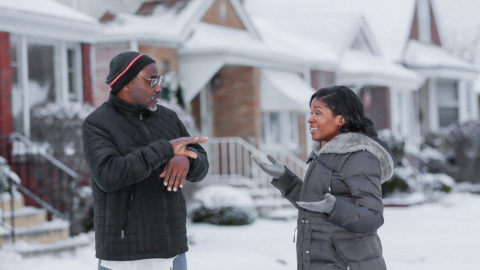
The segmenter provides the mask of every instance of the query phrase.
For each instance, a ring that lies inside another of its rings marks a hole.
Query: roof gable
[[[210,7],[208,11],[207,11],[202,19],[203,23],[204,22],[220,25],[222,26],[236,28],[246,30],[246,28],[237,13],[230,1],[226,0],[216,0]]]
[[[442,48],[442,43],[441,41],[438,22],[435,10],[433,4],[430,0],[416,0],[415,6],[411,23],[409,39],[412,40],[416,40],[427,43],[436,45]]]

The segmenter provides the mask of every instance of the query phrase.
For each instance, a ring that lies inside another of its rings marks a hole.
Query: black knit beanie
[[[155,62],[152,58],[142,53],[131,51],[127,51],[119,54],[114,57],[110,62],[109,73],[106,79],[106,83],[111,87],[111,92],[116,95],[121,89],[137,76],[138,73],[147,65]]]

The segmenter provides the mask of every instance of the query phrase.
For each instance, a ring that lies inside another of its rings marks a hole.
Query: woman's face
[[[311,116],[308,120],[312,140],[317,141],[322,141],[326,143],[332,139],[340,133],[339,131],[341,127],[344,123],[344,118],[340,115],[334,115],[332,111],[328,108],[327,104],[318,98],[314,98],[311,104]]]

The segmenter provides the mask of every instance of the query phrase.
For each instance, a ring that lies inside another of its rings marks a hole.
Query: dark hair
[[[325,87],[318,90],[313,94],[310,101],[310,105],[315,98],[322,100],[335,115],[341,115],[345,119],[345,123],[339,130],[340,133],[353,132],[358,132],[371,137],[377,137],[377,133],[371,120],[365,116],[363,106],[357,95],[349,88],[345,86],[331,86],[329,87]]]

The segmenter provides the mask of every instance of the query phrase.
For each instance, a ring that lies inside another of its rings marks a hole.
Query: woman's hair
[[[345,86],[331,86],[329,87],[325,87],[318,90],[313,94],[310,101],[310,105],[315,98],[322,100],[335,115],[341,115],[345,119],[345,123],[339,130],[340,133],[353,132],[358,132],[371,137],[377,137],[377,133],[371,120],[365,116],[363,106],[357,95],[352,90]]]

